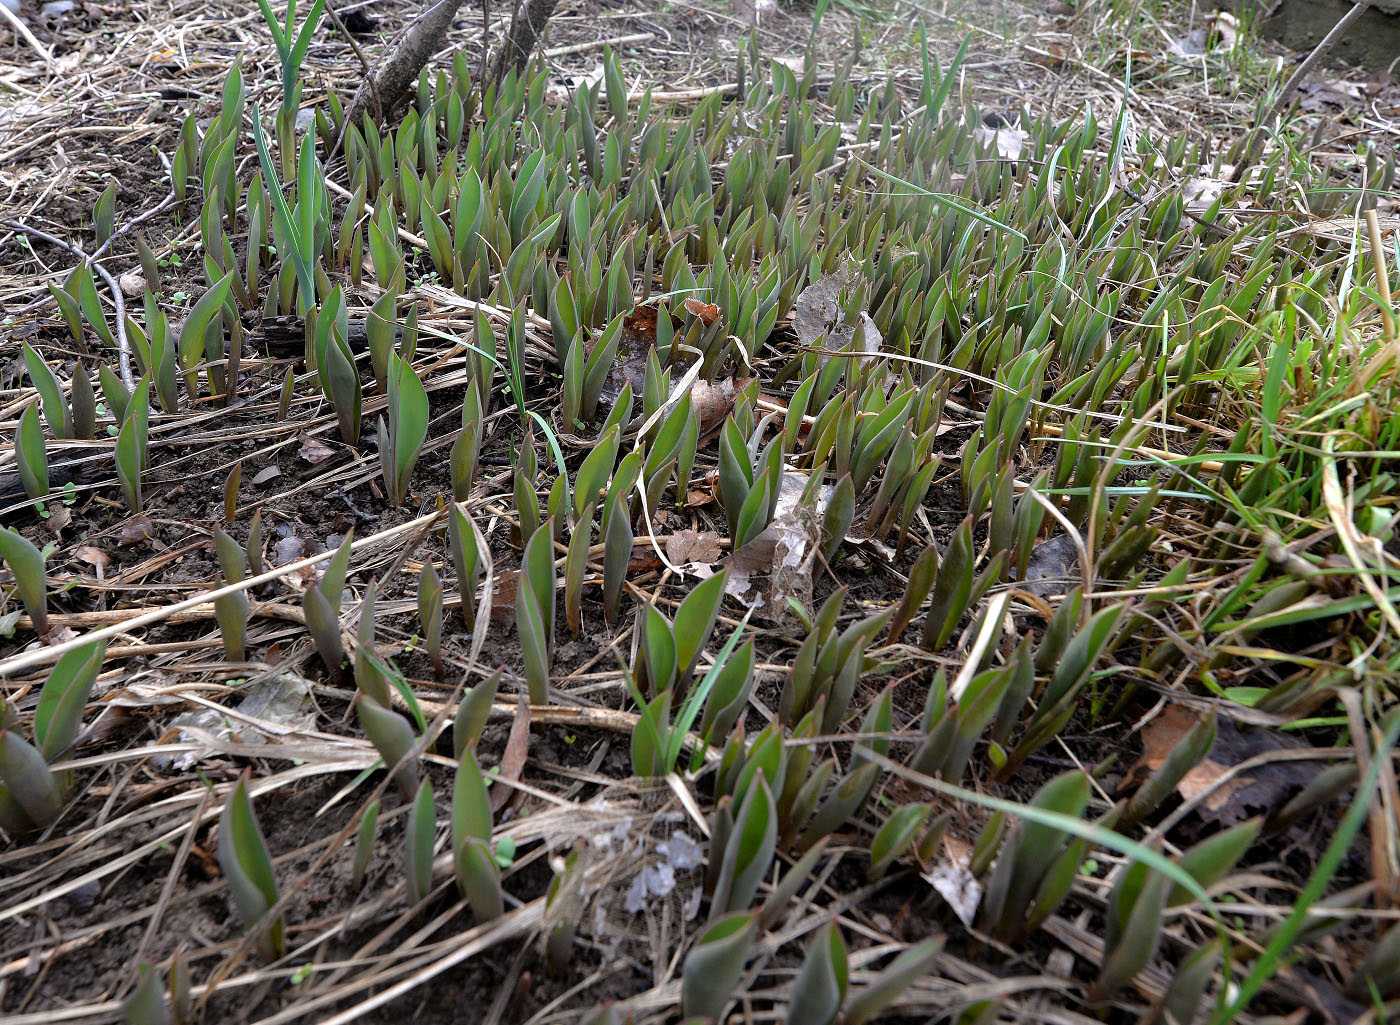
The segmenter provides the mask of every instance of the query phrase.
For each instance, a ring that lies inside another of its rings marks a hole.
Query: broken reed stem
[[[1397,341],[1397,328],[1390,285],[1383,235],[1375,208],[1365,211],[1365,216],[1372,259],[1377,281],[1377,289],[1381,304],[1384,337],[1387,344],[1393,346]]]
[[[1240,181],[1246,167],[1253,162],[1255,153],[1262,134],[1268,125],[1283,114],[1306,77],[1330,51],[1350,26],[1369,8],[1371,0],[1358,0],[1317,44],[1285,83],[1277,97],[1249,134],[1239,160],[1229,179],[1231,184],[1236,184]]]
[[[551,48],[542,51],[543,56],[550,59],[586,52],[608,46],[617,46],[647,42],[655,39],[655,34],[651,32],[640,32]]]
[[[1370,387],[1372,380],[1390,364],[1393,378],[1400,363],[1400,338],[1397,333],[1383,237],[1376,213],[1373,209],[1365,212],[1369,245],[1376,277],[1377,291],[1382,319],[1383,345],[1380,351],[1369,360],[1352,382],[1351,389],[1353,394]]]

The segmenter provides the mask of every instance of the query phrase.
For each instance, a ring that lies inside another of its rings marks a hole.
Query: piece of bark
[[[490,75],[488,81],[500,82],[511,69],[519,71],[526,66],[557,5],[557,0],[523,0],[523,4],[516,12],[505,40],[495,54],[490,66]]]
[[[441,45],[461,4],[461,0],[440,0],[427,8],[409,25],[399,43],[373,76],[372,82],[367,79],[357,90],[346,113],[344,126],[357,124],[377,95],[381,107],[380,116],[387,117],[403,98],[415,87],[419,74]],[[337,151],[344,144],[344,130]]]

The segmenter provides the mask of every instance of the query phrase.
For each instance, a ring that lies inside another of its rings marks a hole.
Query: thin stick
[[[542,51],[544,57],[552,59],[558,57],[580,53],[604,47],[646,42],[653,40],[656,34],[650,32],[641,32],[552,48]]]
[[[1314,48],[1289,78],[1262,121],[1267,124],[1283,112],[1306,77],[1330,51],[1345,32],[1370,6],[1372,0],[1358,0]]]
[[[12,12],[6,4],[0,2],[0,14],[15,27],[16,33],[26,41],[42,59],[49,74],[57,74],[57,70],[49,53],[39,40],[34,36],[26,24]]]
[[[1381,303],[1384,338],[1388,345],[1395,345],[1397,338],[1397,328],[1390,285],[1386,251],[1382,232],[1376,211],[1369,208],[1365,213],[1372,260],[1377,280],[1377,290]]]
[[[1358,0],[1317,44],[1285,83],[1276,99],[1251,132],[1244,150],[1230,178],[1231,185],[1237,183],[1243,174],[1246,166],[1252,163],[1259,139],[1265,128],[1284,112],[1306,77],[1330,51],[1345,32],[1370,6],[1372,0]]]
[[[0,224],[58,246],[78,258],[98,272],[111,291],[115,308],[116,326],[116,338],[118,350],[120,376],[127,389],[134,390],[135,384],[131,369],[130,351],[125,329],[125,304],[119,285],[108,270],[81,249],[59,238],[20,222],[0,219]]]
[[[364,53],[353,36],[346,27],[330,2],[324,2],[324,9],[346,40],[359,61],[365,73],[366,81],[369,86],[374,104],[376,120],[382,122],[384,117],[383,109],[374,76],[373,70]]]

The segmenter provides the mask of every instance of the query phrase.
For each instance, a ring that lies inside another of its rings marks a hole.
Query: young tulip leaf
[[[483,922],[500,916],[505,909],[500,883],[500,870],[493,853],[487,842],[475,837],[468,837],[457,846],[454,862],[456,879],[459,891],[468,900],[476,917]]]
[[[931,805],[911,804],[897,809],[878,831],[872,842],[870,852],[871,863],[868,874],[871,879],[879,878],[894,861],[911,848],[931,813]]]
[[[64,802],[59,782],[37,749],[22,739],[14,728],[0,729],[0,785],[34,825],[42,829],[53,822],[63,810]]]
[[[468,690],[463,697],[453,724],[453,735],[454,757],[461,759],[468,750],[476,744],[488,718],[500,684],[502,671],[498,669],[490,677]]]
[[[417,594],[420,625],[423,632],[425,648],[433,665],[435,677],[442,680],[445,671],[442,659],[441,641],[443,624],[442,587],[441,581],[432,563],[426,561],[420,574]]]
[[[241,778],[231,792],[221,814],[218,833],[218,857],[235,911],[246,927],[253,927],[278,900],[278,890],[272,860],[264,837],[254,814],[245,778]],[[278,918],[257,941],[258,954],[270,962],[281,956],[283,948],[283,924]]]
[[[406,874],[411,904],[417,904],[425,900],[432,887],[432,871],[433,849],[436,827],[435,807],[432,788],[429,780],[425,778],[421,783],[416,796],[411,805],[405,833],[406,843]]]
[[[844,1021],[850,1025],[863,1025],[875,1019],[920,977],[930,970],[942,949],[945,939],[941,936],[937,936],[910,947],[891,962],[869,986],[853,996],[845,1010]]]
[[[1184,852],[1177,861],[1202,887],[1207,889],[1225,877],[1257,838],[1262,822],[1256,818],[1216,833]],[[1177,883],[1168,894],[1167,907],[1177,907],[1188,903],[1194,898],[1184,886]]]
[[[352,887],[357,893],[362,887],[366,870],[373,854],[380,804],[378,800],[373,800],[365,809],[358,827],[352,867]]]
[[[33,722],[34,739],[45,762],[52,762],[77,738],[82,725],[82,714],[104,659],[106,647],[105,641],[97,641],[65,653],[54,666],[41,691]]]
[[[846,996],[848,969],[846,948],[837,924],[832,922],[818,930],[815,936],[796,978],[786,1020],[789,1025],[829,1025],[835,1019]]]
[[[141,962],[138,966],[138,986],[120,1007],[122,1018],[130,1025],[174,1025],[175,1018],[161,977],[149,963]]]
[[[771,864],[776,849],[777,831],[777,815],[772,794],[763,776],[759,772],[734,820],[734,827],[728,838],[718,879],[712,899],[712,916],[748,908]]]
[[[552,635],[555,610],[555,582],[552,549],[553,522],[548,520],[536,530],[526,546],[517,595],[517,626],[523,651],[529,696],[532,704],[543,705],[548,703],[549,674],[552,657]]]
[[[27,341],[22,346],[22,353],[33,386],[39,393],[45,419],[55,438],[64,439],[74,436],[68,404],[63,399],[61,383],[52,370]]]
[[[20,418],[15,445],[15,454],[22,485],[30,498],[39,501],[48,497],[49,481],[46,449],[35,406],[32,404],[26,407]]]
[[[14,578],[18,592],[36,630],[41,636],[47,636],[49,629],[47,614],[45,567],[44,555],[33,544],[13,529],[0,526],[0,554]]]
[[[757,919],[752,913],[736,912],[712,924],[697,940],[685,959],[682,972],[681,1009],[685,1018],[699,1017],[719,1021],[724,1008],[731,999],[756,936]]]
[[[718,617],[728,576],[727,571],[722,571],[709,577],[696,586],[683,600],[677,610],[674,624],[675,658],[679,677],[683,682],[693,672],[703,650],[709,640]]]
[[[414,799],[417,786],[417,772],[413,762],[404,760],[416,741],[413,730],[403,716],[379,703],[364,693],[359,693],[355,700],[360,722],[371,742],[379,753],[386,769],[394,773],[394,779],[406,800]]]
[[[454,846],[458,846],[468,838],[475,838],[484,842],[490,842],[493,826],[492,811],[485,780],[473,752],[467,749],[460,756],[454,784],[451,826]]]

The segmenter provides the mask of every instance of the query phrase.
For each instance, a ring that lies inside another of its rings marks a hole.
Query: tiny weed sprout
[[[278,889],[270,852],[254,813],[245,776],[231,790],[220,817],[218,829],[218,860],[227,884],[230,902],[246,928],[255,928],[278,900]],[[283,923],[278,917],[256,938],[256,947],[263,960],[272,961],[281,956],[284,946]]]

